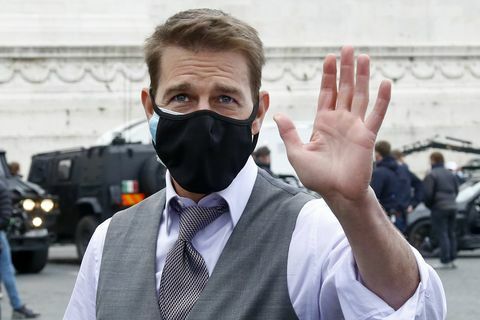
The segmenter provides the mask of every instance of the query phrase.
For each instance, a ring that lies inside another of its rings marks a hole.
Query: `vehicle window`
[[[38,159],[34,159],[32,162],[28,178],[28,181],[38,184],[42,184],[46,182],[47,178],[47,167],[48,163],[46,160]]]
[[[71,171],[72,160],[70,159],[63,159],[58,162],[57,173],[57,175],[59,180],[68,180],[70,179]]]
[[[5,174],[3,166],[0,165],[0,177],[5,177]]]
[[[7,175],[7,171],[8,169],[7,164],[4,158],[0,156],[0,177],[6,177]]]

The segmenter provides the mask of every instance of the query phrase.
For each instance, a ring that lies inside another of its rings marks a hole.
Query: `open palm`
[[[369,96],[369,57],[361,54],[357,59],[357,71],[355,76],[354,52],[352,47],[343,47],[341,55],[339,89],[337,93],[337,80],[336,59],[334,55],[328,55],[324,61],[322,82],[318,102],[317,112],[310,141],[306,144],[301,141],[293,123],[289,118],[281,114],[275,116],[280,134],[286,146],[288,158],[303,184],[308,188],[313,190],[326,197],[331,196],[339,196],[354,201],[367,193],[371,176],[373,151],[377,133],[384,118],[390,98],[391,86],[389,81],[383,81],[380,86],[374,108],[365,120]]]

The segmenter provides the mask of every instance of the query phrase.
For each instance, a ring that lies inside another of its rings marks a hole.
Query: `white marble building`
[[[399,146],[439,134],[470,140],[480,147],[480,110],[476,105],[480,100],[480,2],[472,0],[391,1],[387,0],[358,1],[350,0],[326,1],[301,0],[293,1],[266,0],[192,1],[130,0],[126,1],[100,0],[68,1],[64,0],[24,1],[0,0],[0,148],[6,150],[10,160],[19,160],[27,174],[30,156],[35,153],[69,147],[90,145],[104,132],[127,121],[143,116],[140,100],[140,89],[148,85],[148,79],[142,56],[142,43],[158,23],[179,10],[195,7],[213,7],[222,9],[250,23],[258,29],[267,49],[267,65],[264,71],[263,88],[271,91],[271,108],[260,143],[268,143],[275,153],[273,167],[279,171],[288,171],[282,146],[275,134],[271,118],[276,111],[283,111],[291,115],[306,133],[314,113],[321,73],[322,58],[328,53],[337,52],[342,44],[351,44],[372,57],[372,73],[371,96],[373,100],[380,79],[389,78],[394,82],[391,108],[379,137]],[[417,172],[422,173],[427,169],[427,151],[406,158]],[[473,156],[446,152],[448,159],[461,163]]]

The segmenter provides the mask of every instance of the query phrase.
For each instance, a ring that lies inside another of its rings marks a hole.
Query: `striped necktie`
[[[206,285],[209,277],[208,271],[204,260],[193,246],[191,241],[197,232],[207,226],[225,212],[227,208],[226,206],[219,206],[210,208],[198,206],[182,207],[179,212],[180,218],[180,227],[179,236],[173,247],[167,254],[165,265],[162,272],[159,294],[159,304],[163,320],[182,320],[186,318],[195,303]]]

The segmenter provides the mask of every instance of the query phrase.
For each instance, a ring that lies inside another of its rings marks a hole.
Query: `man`
[[[415,209],[417,205],[423,201],[423,184],[421,180],[414,174],[410,170],[404,159],[403,153],[399,150],[393,150],[392,153],[393,156],[397,162],[398,167],[397,172],[397,176],[400,183],[399,187],[399,191],[398,198],[401,208],[403,212],[410,213]],[[406,222],[406,216],[405,219]]]
[[[13,176],[17,176],[21,178],[22,176],[20,174],[20,164],[18,162],[14,161],[13,161],[8,164],[8,165],[10,173]]]
[[[457,209],[455,200],[458,193],[458,181],[452,172],[445,168],[444,163],[445,163],[443,155],[439,152],[434,152],[430,155],[431,171],[424,179],[425,195],[425,203],[431,210],[431,218],[433,231],[437,237],[440,245],[440,265],[435,267],[440,269],[451,268],[455,268],[454,260],[456,259],[457,251],[456,235],[455,234]]]
[[[0,283],[3,282],[7,291],[11,305],[13,310],[12,319],[18,319],[37,318],[40,314],[34,312],[28,308],[22,302],[17,291],[16,282],[11,257],[10,249],[8,241],[6,237],[5,231],[8,226],[13,209],[9,190],[8,190],[6,182],[0,176],[0,279],[1,279]]]
[[[274,175],[272,171],[271,170],[271,163],[270,150],[267,146],[263,146],[254,151],[252,155],[255,162],[260,168],[266,171],[271,175],[273,176]]]
[[[168,169],[165,189],[102,224],[91,238],[64,319],[368,319],[444,319],[446,307],[441,282],[435,273],[395,230],[386,217],[369,186],[374,140],[384,116],[390,96],[390,83],[382,82],[372,114],[364,119],[368,102],[369,58],[364,55],[358,56],[356,84],[354,78],[354,56],[352,47],[342,49],[339,91],[336,86],[336,60],[334,54],[326,57],[313,134],[310,143],[302,144],[291,120],[285,114],[275,116],[289,159],[303,184],[322,195],[325,200],[319,200],[277,181],[256,167],[250,156],[269,105],[269,93],[260,90],[264,54],[262,44],[255,30],[243,22],[217,10],[197,9],[178,13],[159,26],[145,44],[145,52],[151,83],[141,95],[157,153]]]
[[[400,231],[404,232],[406,228],[406,216],[400,205],[399,195],[400,191],[400,183],[397,163],[391,154],[391,146],[389,142],[385,141],[380,141],[375,144],[375,168],[373,169],[372,178],[370,184],[383,208],[389,216],[391,220]]]

